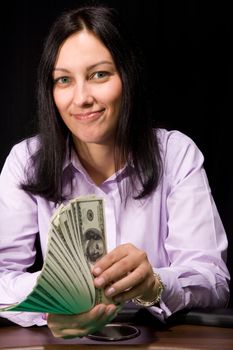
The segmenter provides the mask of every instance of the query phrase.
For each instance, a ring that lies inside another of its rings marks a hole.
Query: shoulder
[[[191,138],[185,134],[177,130],[171,130],[169,131],[165,129],[156,129],[156,132],[158,141],[162,155],[162,157],[172,157],[176,155],[181,152],[183,153],[186,152],[193,152],[197,154],[202,156],[202,154],[195,142],[194,142],[192,138]]]
[[[17,176],[17,174],[22,177],[22,172],[24,172],[26,167],[28,166],[32,155],[38,150],[39,142],[37,137],[36,136],[34,137],[28,138],[21,141],[14,145],[11,149],[8,156],[7,156],[2,172],[6,172],[13,173]]]
[[[182,176],[186,176],[191,171],[196,168],[200,168],[203,166],[204,158],[202,153],[194,141],[190,137],[183,133],[177,130],[173,130],[169,131],[165,129],[157,129],[156,131],[162,159],[164,166],[164,171],[168,174],[174,174]]]
[[[197,147],[194,141],[187,135],[177,130],[170,130],[158,128],[156,131],[157,136],[159,143],[162,147],[163,151],[171,147],[173,148],[174,147],[179,149],[185,146],[192,146],[195,148]]]
[[[38,149],[39,145],[39,141],[37,136],[33,136],[35,137],[28,138],[21,141],[15,144],[11,149],[8,157],[14,157],[27,158],[34,154]]]

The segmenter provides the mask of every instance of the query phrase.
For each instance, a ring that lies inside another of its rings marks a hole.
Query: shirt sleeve
[[[25,165],[28,158],[26,141],[13,147],[5,163],[0,176],[0,301],[1,307],[5,307],[11,304],[16,303],[24,299],[32,290],[35,284],[38,273],[30,273],[26,271],[33,263],[35,259],[35,239],[38,232],[37,217],[37,203],[34,197],[20,189],[20,184],[24,181],[25,175]],[[7,318],[14,322],[24,326],[36,324],[44,324],[45,322],[40,314],[16,312],[2,312],[0,316]]]
[[[164,244],[170,263],[168,267],[155,268],[155,272],[159,273],[165,285],[160,307],[152,307],[151,311],[157,314],[161,320],[182,309],[195,307],[203,308],[208,307],[217,308],[226,306],[229,298],[229,274],[226,264],[228,242],[224,228],[214,201],[203,165],[204,159],[202,154],[193,141],[185,135],[179,132],[175,132],[170,134],[165,147],[164,180],[167,193],[167,236]]]

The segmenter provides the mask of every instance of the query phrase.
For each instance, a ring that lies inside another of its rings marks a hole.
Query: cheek
[[[53,94],[54,101],[59,111],[61,111],[65,108],[66,108],[69,103],[70,103],[71,99],[71,93],[67,90],[55,90],[54,89]]]
[[[107,87],[106,88],[102,95],[107,103],[111,104],[113,109],[119,109],[120,103],[121,103],[122,93],[122,86],[121,81],[117,82],[114,83]]]
[[[119,109],[121,103],[122,97],[122,83],[119,77],[119,80],[116,81],[115,88],[112,90],[115,91],[114,97],[116,102],[117,108]]]

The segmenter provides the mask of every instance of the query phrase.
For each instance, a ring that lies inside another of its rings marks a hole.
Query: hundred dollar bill
[[[2,311],[18,311],[43,312],[65,314],[72,314],[81,313],[89,310],[95,305],[99,303],[108,303],[113,301],[105,296],[103,290],[99,289],[95,289],[93,281],[92,268],[96,261],[106,254],[106,240],[103,199],[92,196],[76,198],[65,205],[61,205],[54,214],[51,219],[46,253],[44,263],[41,272],[31,293],[22,301],[16,304],[0,309]]]
[[[75,200],[71,202],[75,215],[78,219],[77,222],[82,244],[82,249],[84,253],[86,261],[87,261],[91,270],[96,262],[103,256],[107,253],[106,244],[106,239],[104,217],[104,211],[103,200],[99,198],[90,197],[86,199],[82,198],[79,200]],[[107,298],[104,293],[102,289],[96,289],[95,298],[95,304],[112,302],[111,299]]]

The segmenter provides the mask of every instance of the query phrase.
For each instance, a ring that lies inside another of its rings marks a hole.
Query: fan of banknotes
[[[19,303],[11,305],[0,311],[17,311],[40,312],[67,314],[76,314],[84,312],[90,309],[95,305],[103,302],[108,304],[111,300],[106,298],[102,290],[95,288],[93,282],[93,276],[91,272],[91,268],[97,260],[106,253],[106,246],[103,199],[93,196],[87,196],[73,199],[65,205],[62,204],[56,211],[51,219],[46,254],[42,270],[32,291],[24,300]]]

